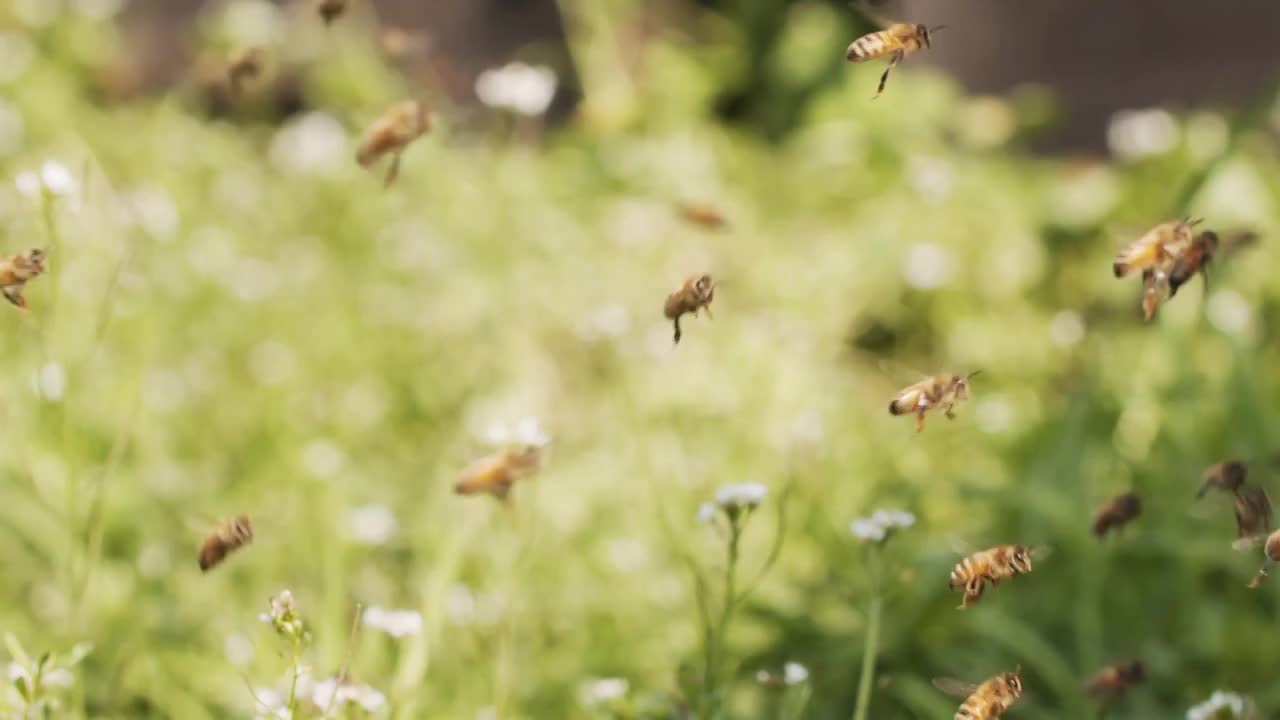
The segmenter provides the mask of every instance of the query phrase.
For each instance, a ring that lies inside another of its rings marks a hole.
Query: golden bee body
[[[1169,290],[1170,297],[1174,296],[1181,285],[1198,273],[1202,274],[1217,252],[1220,245],[1219,237],[1215,232],[1205,231],[1196,235],[1188,248],[1174,259],[1168,276]]]
[[[883,91],[891,70],[907,55],[931,46],[930,29],[923,24],[905,23],[895,23],[884,29],[856,38],[848,47],[846,53],[846,59],[852,62],[863,62],[888,56],[890,61],[880,79],[875,98],[879,96]]]
[[[956,375],[934,375],[904,389],[889,403],[889,412],[893,415],[916,414],[916,432],[922,431],[927,413],[939,407],[943,408],[945,416],[949,419],[955,419],[954,407],[958,402],[968,399],[969,380],[979,372],[975,371],[966,376]]]
[[[27,282],[45,272],[46,268],[47,251],[40,249],[31,249],[25,252],[0,260],[0,291],[9,302],[21,309],[27,309],[27,301],[23,295],[23,291]]]
[[[727,218],[718,210],[710,205],[690,202],[678,205],[677,210],[680,216],[688,222],[709,229],[716,229],[724,227],[728,222]]]
[[[1235,460],[1229,460],[1209,466],[1202,475],[1202,485],[1195,498],[1200,500],[1211,488],[1235,494],[1247,479],[1247,466],[1243,461]]]
[[[317,11],[325,24],[328,25],[345,13],[349,4],[348,0],[319,0],[317,7]]]
[[[705,309],[709,317],[711,317],[710,305],[714,297],[715,284],[710,274],[689,275],[680,288],[668,295],[664,303],[664,316],[673,322],[674,332],[674,343],[678,344],[682,336],[680,320],[684,314],[691,314],[696,317],[700,309]]]
[[[1019,672],[1002,673],[977,685],[947,678],[935,679],[934,685],[948,694],[966,698],[955,714],[953,720],[998,720],[1014,706],[1023,693],[1023,687]]]
[[[463,469],[455,485],[455,492],[460,495],[489,494],[503,501],[507,500],[512,487],[516,481],[532,474],[540,465],[542,458],[541,448],[534,446],[516,448],[506,448],[477,460]]]
[[[1092,522],[1093,533],[1098,537],[1104,537],[1110,530],[1121,528],[1141,514],[1141,499],[1134,493],[1125,493],[1112,499],[1099,509],[1095,515]]]
[[[963,591],[964,595],[959,609],[966,609],[977,603],[983,594],[986,583],[997,585],[1000,580],[1028,573],[1032,570],[1033,551],[1020,543],[999,546],[972,554],[962,559],[952,570],[949,581],[949,589]]]
[[[364,133],[358,147],[356,159],[361,166],[367,168],[381,158],[389,154],[393,157],[383,186],[391,186],[398,174],[401,154],[410,143],[430,130],[432,125],[431,115],[424,106],[415,100],[399,101],[381,114]]]
[[[224,521],[206,536],[199,550],[198,559],[202,572],[206,572],[223,562],[229,554],[253,540],[253,529],[248,516],[242,514]]]
[[[1141,661],[1133,659],[1103,668],[1091,678],[1087,686],[1087,691],[1093,695],[1110,695],[1115,696],[1122,695],[1129,690],[1145,681],[1145,667]]]
[[[1200,220],[1184,219],[1162,223],[1127,245],[1118,252],[1113,261],[1113,272],[1117,278],[1121,278],[1136,270],[1162,270],[1168,272],[1168,264],[1193,243],[1192,229]]]

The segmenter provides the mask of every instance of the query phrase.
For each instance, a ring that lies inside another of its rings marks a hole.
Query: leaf
[[[31,663],[30,659],[15,636],[9,632],[4,633],[4,642],[13,660],[24,667],[30,667]]]

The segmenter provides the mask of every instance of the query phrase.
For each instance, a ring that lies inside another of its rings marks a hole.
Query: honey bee
[[[1181,285],[1198,273],[1202,274],[1217,252],[1220,245],[1219,237],[1215,232],[1206,231],[1197,234],[1190,245],[1174,259],[1168,278],[1170,297],[1174,296]]]
[[[250,47],[235,51],[228,57],[226,70],[228,82],[233,95],[239,96],[246,81],[259,77],[262,73],[265,65],[266,51],[260,47]]]
[[[1145,666],[1140,660],[1132,659],[1102,669],[1091,679],[1087,686],[1088,693],[1095,695],[1102,695],[1119,696],[1146,680]]]
[[[901,415],[912,413],[916,414],[916,431],[921,432],[924,427],[926,413],[941,406],[947,419],[955,419],[954,407],[957,402],[967,399],[970,380],[982,371],[970,372],[967,376],[953,375],[934,375],[900,391],[888,406],[891,415]]]
[[[852,62],[864,62],[889,55],[889,62],[880,79],[876,94],[873,98],[878,98],[883,91],[891,70],[909,54],[921,49],[931,47],[931,33],[946,27],[941,25],[929,28],[922,24],[904,23],[893,23],[886,28],[857,38],[847,48],[846,59]]]
[[[356,156],[357,162],[363,167],[367,168],[386,154],[392,154],[392,160],[383,187],[389,187],[397,177],[402,153],[411,142],[430,130],[432,125],[432,115],[416,100],[403,100],[393,105],[377,118],[363,135]]]
[[[316,10],[326,25],[330,24],[345,13],[349,4],[348,0],[319,0]]]
[[[1153,228],[1136,240],[1123,247],[1113,260],[1113,273],[1118,278],[1124,277],[1134,270],[1153,270],[1166,269],[1169,263],[1192,244],[1192,230],[1201,220],[1184,219],[1162,223]]]
[[[715,208],[709,205],[698,203],[682,203],[677,207],[680,216],[691,223],[710,229],[715,229],[723,227],[728,224],[727,218]]]
[[[1004,715],[1024,693],[1019,669],[1012,672],[1002,673],[979,684],[975,684],[950,678],[937,678],[932,682],[938,689],[949,695],[966,698],[955,714],[953,720],[996,720]]]
[[[28,305],[23,293],[26,283],[46,271],[45,261],[47,257],[47,251],[42,249],[31,249],[25,252],[0,260],[0,291],[8,301],[17,307],[25,310]]]
[[[241,514],[227,520],[217,526],[205,537],[200,548],[198,558],[202,572],[206,572],[220,564],[232,552],[253,540],[253,530],[248,516]]]
[[[1244,483],[1247,477],[1247,466],[1245,462],[1237,460],[1229,460],[1209,466],[1204,472],[1202,478],[1203,483],[1196,495],[1196,499],[1200,499],[1211,489],[1216,489],[1235,494]]]
[[[1021,543],[999,546],[972,554],[962,559],[952,570],[949,581],[949,588],[953,590],[963,590],[964,596],[958,609],[966,609],[977,603],[983,594],[986,582],[996,586],[1000,580],[1031,572],[1033,559],[1042,559],[1047,556],[1049,551],[1047,547],[1029,548]]]
[[[1098,537],[1103,537],[1112,529],[1119,529],[1141,514],[1141,499],[1134,493],[1125,493],[1110,500],[1098,510],[1093,519],[1092,526],[1094,534]]]
[[[1237,492],[1234,497],[1234,511],[1237,528],[1237,539],[1232,545],[1237,549],[1245,549],[1253,547],[1264,540],[1271,531],[1272,505],[1265,491],[1257,485],[1245,484]]]
[[[684,282],[681,287],[667,296],[664,305],[664,316],[673,321],[674,333],[674,343],[678,344],[682,336],[680,320],[685,313],[697,316],[699,310],[705,309],[709,318],[713,317],[710,308],[716,286],[711,276],[705,273],[689,276]]]
[[[1280,562],[1280,529],[1268,535],[1263,547],[1264,553],[1264,562],[1257,574],[1251,581],[1248,586],[1253,589],[1258,588],[1269,575],[1270,570],[1276,563]]]
[[[490,494],[502,501],[507,501],[511,488],[517,480],[531,475],[540,466],[542,459],[542,448],[537,445],[515,448],[505,448],[475,461],[463,469],[455,485],[455,492],[460,495]]]

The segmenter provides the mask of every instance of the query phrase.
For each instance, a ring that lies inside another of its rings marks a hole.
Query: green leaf
[[[30,667],[31,663],[30,659],[15,636],[9,632],[4,633],[4,642],[13,660],[24,667]]]

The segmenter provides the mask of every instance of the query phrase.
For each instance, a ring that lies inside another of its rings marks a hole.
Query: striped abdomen
[[[887,29],[862,36],[851,43],[846,52],[847,60],[858,62],[870,60],[901,51],[905,54],[919,49],[923,44],[921,37],[926,32],[921,25],[900,23],[891,26]]]

